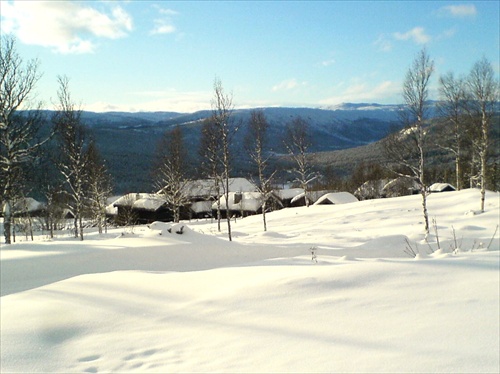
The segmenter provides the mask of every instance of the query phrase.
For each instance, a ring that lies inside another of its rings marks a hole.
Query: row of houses
[[[410,195],[421,193],[420,187],[417,182],[409,178],[401,177],[393,179],[387,179],[371,180],[366,182],[357,189],[353,194],[360,200],[374,199],[383,198],[387,198]],[[427,188],[428,193],[435,193],[455,191],[455,187],[447,183],[434,183]]]
[[[302,188],[278,189],[274,190],[264,198],[255,185],[245,178],[231,178],[229,182],[229,198],[227,203],[225,196],[220,196],[223,190],[222,185],[216,186],[213,180],[208,179],[191,181],[184,187],[188,202],[181,209],[181,220],[215,217],[218,203],[223,219],[228,215],[242,217],[261,213],[265,202],[266,212],[291,207],[306,206],[306,195]],[[158,221],[173,221],[173,213],[165,200],[160,193],[128,193],[113,200],[106,208],[106,215],[118,224],[143,224]],[[353,195],[347,192],[317,191],[308,191],[307,196],[309,203],[314,205],[331,204],[342,204],[355,202],[359,199],[387,197],[414,193],[418,193],[418,187],[398,184],[394,180],[368,181]],[[14,216],[44,216],[45,205],[32,198],[28,197],[16,201],[12,210]],[[454,187],[445,183],[437,183],[429,187],[429,192],[436,192],[455,191]],[[402,193],[391,191],[396,186],[412,193]],[[72,218],[71,214],[67,209],[63,211],[64,218]]]
[[[215,216],[218,205],[223,219],[228,215],[242,217],[261,213],[265,205],[266,212],[284,208],[302,206],[306,205],[306,197],[303,189],[298,188],[290,189],[277,189],[264,196],[260,193],[255,185],[245,178],[230,178],[229,185],[228,202],[225,196],[220,196],[223,190],[222,185],[216,185],[213,180],[208,179],[191,181],[186,185],[184,193],[188,198],[188,202],[181,209],[181,219],[206,218]],[[149,223],[155,221],[168,221],[174,218],[168,205],[160,194],[138,193],[129,193],[117,199],[109,208],[109,212],[115,216],[118,223]],[[347,192],[335,193],[328,191],[312,191],[307,194],[310,204],[335,204],[358,201],[355,196]]]

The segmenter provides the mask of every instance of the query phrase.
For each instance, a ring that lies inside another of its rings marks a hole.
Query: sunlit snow
[[[487,192],[485,213],[478,212],[480,193],[476,190],[430,194],[428,201],[429,216],[435,221],[441,249],[437,249],[434,227],[425,242],[419,196],[284,209],[267,215],[268,232],[264,232],[260,214],[233,221],[233,242],[227,241],[225,232],[218,233],[216,223],[208,219],[177,224],[165,223],[114,229],[105,234],[88,233],[83,243],[64,233],[53,240],[42,237],[1,247],[1,363],[0,372],[142,372],[305,372],[446,372],[500,372],[500,307],[499,234],[492,238],[499,221],[499,193]],[[407,254],[408,245],[420,252],[414,259]],[[312,260],[312,249],[318,262]],[[175,234],[183,226],[183,234]]]

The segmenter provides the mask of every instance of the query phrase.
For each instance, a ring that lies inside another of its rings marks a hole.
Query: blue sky
[[[432,93],[436,96],[438,76],[451,71],[458,75],[467,74],[474,63],[484,56],[492,62],[497,76],[499,72],[500,1],[255,1],[51,1],[0,1],[2,34],[11,33],[17,37],[19,53],[26,59],[38,58],[43,76],[37,87],[38,98],[44,101],[46,107],[52,107],[56,97],[58,75],[68,75],[73,98],[85,109],[99,111],[115,110],[134,111],[172,111],[187,112],[210,108],[214,78],[220,78],[225,89],[233,94],[235,107],[286,106],[329,107],[345,102],[371,102],[394,104],[401,103],[400,92],[405,73],[417,53],[425,47],[435,63],[436,70],[432,82]]]

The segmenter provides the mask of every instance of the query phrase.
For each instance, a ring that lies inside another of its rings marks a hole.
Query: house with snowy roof
[[[43,215],[46,207],[45,204],[38,201],[33,198],[28,197],[18,199],[13,203],[12,208],[12,214],[17,217],[22,216],[27,216],[34,217]]]
[[[185,187],[185,193],[190,203],[187,204],[186,208],[186,212],[183,216],[183,219],[194,218],[202,218],[212,216],[212,206],[224,193],[225,189],[224,182],[220,181],[216,184],[214,179],[200,179],[189,181]],[[240,178],[229,178],[229,194],[240,193],[257,192],[258,190],[256,186],[251,182],[248,179],[239,177]]]
[[[306,195],[303,189],[302,190],[301,188],[302,192],[293,197],[290,202],[290,207],[295,207],[306,206]],[[311,205],[315,203],[321,197],[326,194],[332,192],[328,190],[323,190],[321,191],[308,191],[307,194],[307,198],[309,201],[309,205]]]
[[[348,192],[336,192],[334,193],[329,193],[325,194],[318,199],[313,205],[334,205],[358,202],[358,199],[352,194]]]
[[[429,191],[433,193],[440,192],[449,192],[457,190],[455,188],[455,187],[450,184],[446,183],[434,183],[429,187]]]
[[[160,191],[156,193],[129,193],[115,200],[107,209],[112,215],[114,213],[115,221],[120,224],[141,224],[150,223],[156,221],[173,221],[173,213]],[[184,187],[184,194],[189,202],[182,207],[180,213],[181,219],[201,218],[212,216],[212,204],[224,193],[224,186],[222,180],[216,185],[214,179],[200,179],[196,180],[188,181]],[[257,191],[257,187],[245,178],[229,178],[229,189],[230,193],[240,192],[253,192]]]
[[[296,202],[297,196],[303,196],[304,192],[305,191],[301,188],[286,188],[284,189],[277,189],[273,191],[275,195],[279,198],[283,207],[291,207],[292,205],[292,201]]]
[[[216,184],[214,179],[200,179],[196,180],[188,181],[184,187],[186,196],[187,196],[191,199],[200,199],[215,198],[222,194],[225,190],[224,181],[220,181]],[[229,192],[257,192],[257,186],[245,178],[229,178]]]
[[[220,203],[221,216],[226,218],[229,210],[231,216],[236,216],[245,217],[250,215],[261,214],[263,209],[264,201],[266,201],[266,212],[282,208],[283,207],[279,198],[273,193],[269,194],[265,197],[261,192],[230,192],[228,198],[229,203],[226,203],[226,196],[221,196]],[[211,207],[212,211],[217,211],[217,202],[214,202]]]
[[[156,221],[170,221],[173,219],[173,215],[166,202],[160,195],[148,193],[129,193],[119,198],[112,204],[117,210],[115,219],[118,224],[139,224],[150,223]]]
[[[413,178],[403,177],[399,177],[391,180],[386,184],[385,184],[382,190],[382,197],[394,197],[410,195],[418,194],[420,191],[420,186]]]

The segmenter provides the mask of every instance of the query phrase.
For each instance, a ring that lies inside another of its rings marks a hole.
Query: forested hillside
[[[82,112],[82,123],[89,128],[113,178],[116,194],[132,191],[149,191],[153,188],[152,181],[155,148],[162,135],[176,126],[181,126],[192,166],[192,173],[198,174],[198,157],[201,129],[204,120],[211,115],[211,111],[202,111],[194,113],[150,112],[131,113],[119,112],[98,113],[90,112]],[[286,125],[299,116],[310,124],[311,152],[320,152],[340,150],[366,145],[383,138],[391,131],[399,128],[397,118],[397,107],[372,104],[345,104],[340,107],[331,109],[295,108],[261,108],[269,124],[270,152],[277,155],[286,153],[283,142]],[[251,110],[234,110],[232,125],[238,129],[231,144],[234,156],[233,169],[235,175],[247,176],[250,172],[244,142]],[[50,119],[53,113],[45,111],[46,126],[50,128]]]

